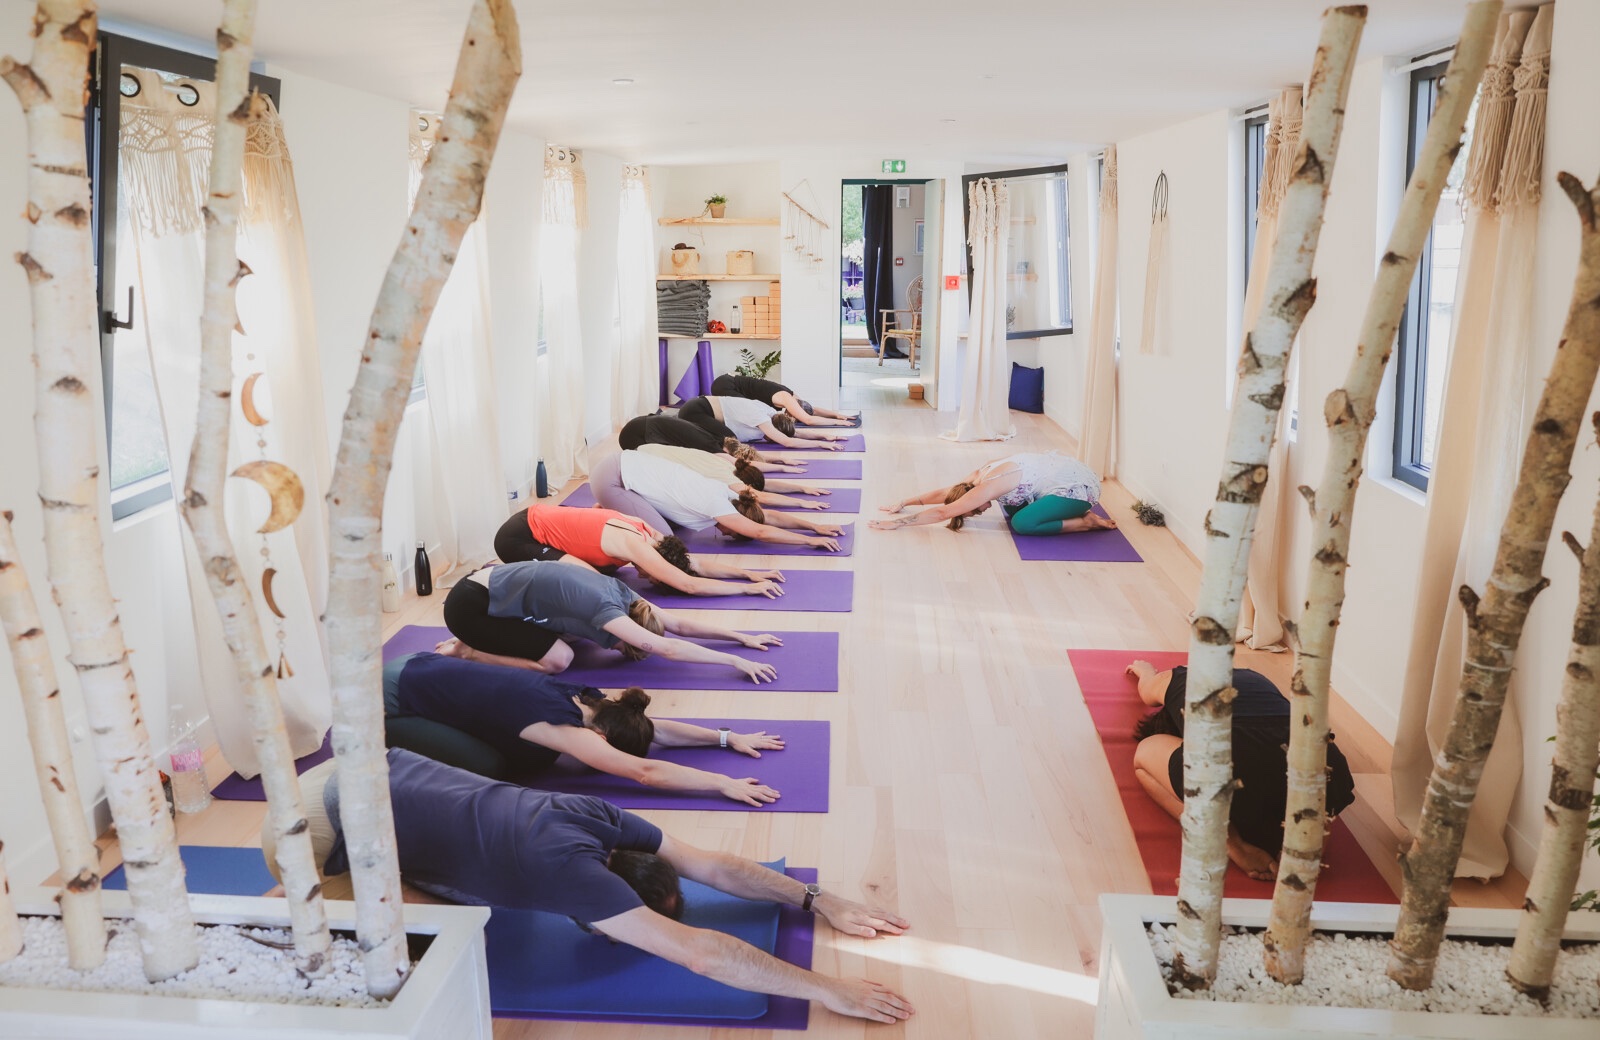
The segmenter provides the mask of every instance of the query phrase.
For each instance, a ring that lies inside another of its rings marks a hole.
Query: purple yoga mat
[[[722,1028],[805,1031],[809,1023],[810,1002],[798,998],[770,996],[766,1014],[753,1020],[674,1017],[646,1018],[633,1016],[592,1014],[588,1015],[495,1011],[495,1017],[502,1018],[633,1024],[653,1023],[662,1025]],[[808,971],[813,965],[815,917],[795,907],[785,906],[780,911],[773,956]],[[818,869],[789,867],[783,873],[804,883],[818,882]]]
[[[211,793],[217,800],[266,801],[260,777],[246,780],[235,771],[215,787]],[[318,749],[296,760],[296,772],[302,774],[332,757],[331,732]]]
[[[832,557],[849,556],[853,554],[855,527],[853,522],[841,523],[842,533],[837,539],[840,546],[840,552],[830,552],[804,545],[749,540],[739,541],[724,536],[714,527],[701,532],[675,527],[673,532],[680,537],[690,553],[715,554],[739,554],[773,556],[813,556]]]
[[[774,598],[758,595],[695,596],[660,589],[629,568],[619,578],[652,603],[671,609],[748,610],[808,612],[850,612],[853,604],[853,573],[847,571],[785,570],[784,596]]]
[[[738,732],[769,732],[784,737],[785,749],[763,752],[760,760],[718,747],[652,748],[651,757],[738,778],[750,776],[782,793],[777,802],[758,809],[713,793],[682,793],[649,788],[631,780],[588,769],[563,755],[554,768],[520,781],[526,786],[555,792],[597,796],[623,809],[762,811],[824,813],[829,810],[829,752],[830,724],[826,721],[722,719],[685,719],[681,721],[712,728],[726,726]]]
[[[806,496],[795,493],[791,497],[826,503],[827,508],[823,510],[806,510],[787,505],[769,506],[764,508],[790,512],[815,513],[827,512],[846,513],[859,513],[861,503],[861,490],[857,488],[829,489],[830,493],[825,496]],[[597,504],[590,484],[586,482],[573,490],[560,504],[576,508],[590,508]],[[804,482],[802,475],[792,475],[788,479]],[[786,479],[780,476],[774,479]]]
[[[802,471],[796,472],[772,472],[767,475],[778,480],[786,479],[804,482],[811,480],[862,480],[862,460],[835,456],[825,456],[814,453],[805,458]]]
[[[1007,528],[1021,559],[1027,561],[1116,562],[1143,562],[1141,557],[1118,528],[1077,533],[1037,536],[1019,536]],[[1107,515],[1098,504],[1093,510],[1100,515]]]
[[[620,654],[584,640],[574,645],[576,660],[561,676],[564,680],[605,688],[619,688],[637,684],[645,689],[700,690],[760,690],[778,692],[837,692],[839,688],[839,634],[834,632],[775,632],[785,644],[762,652],[726,642],[692,640],[745,658],[770,662],[778,671],[777,682],[756,685],[735,668],[720,664],[680,663],[653,656],[638,662],[626,662]],[[384,662],[401,655],[432,650],[439,641],[450,637],[445,627],[405,626],[383,645]]]
[[[779,453],[797,451],[823,451],[828,449],[813,446],[809,444],[804,447],[797,447],[781,445],[768,440],[762,440],[751,443],[754,449],[761,453],[774,452]],[[855,434],[840,442],[843,446],[840,450],[846,452],[866,452],[866,444],[863,434]]]

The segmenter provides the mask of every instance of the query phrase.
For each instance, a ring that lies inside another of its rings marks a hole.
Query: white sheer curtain
[[[1009,416],[1009,371],[1006,329],[1009,221],[1011,210],[1006,182],[980,178],[969,187],[969,237],[973,258],[971,315],[962,394],[956,429],[945,437],[958,441],[1005,440],[1016,433]]]
[[[1416,827],[1435,755],[1449,727],[1465,653],[1465,617],[1455,593],[1464,583],[1480,590],[1491,569],[1525,436],[1523,409],[1527,389],[1534,268],[1553,6],[1503,14],[1480,96],[1463,188],[1467,209],[1440,426],[1428,491],[1426,532],[1392,768],[1396,815],[1407,828]],[[1503,836],[1521,772],[1521,731],[1514,703],[1507,703],[1469,818],[1457,876],[1485,878],[1503,874],[1510,856]]]
[[[229,527],[242,570],[256,598],[267,644],[286,664],[279,687],[291,747],[298,756],[317,749],[331,721],[326,646],[319,618],[325,599],[328,561],[324,494],[331,472],[318,354],[293,171],[276,111],[250,127],[245,162],[246,203],[238,253],[253,273],[239,285],[238,308],[242,335],[235,338],[236,399],[251,376],[251,402],[267,421],[256,427],[236,413],[230,435],[230,468],[261,457],[283,463],[297,473],[305,488],[304,508],[292,526],[265,536],[256,532],[269,511],[264,492],[249,481],[230,479],[225,497]],[[117,286],[136,289],[134,335],[149,352],[175,485],[181,485],[188,462],[197,405],[203,236],[200,212],[207,186],[214,95],[210,83],[183,81],[199,100],[186,107],[157,72],[127,69],[140,86],[137,95],[123,98],[120,136]],[[258,773],[255,751],[213,602],[185,525],[182,534],[207,708],[226,759],[244,776]],[[271,599],[284,616],[277,618],[261,594],[266,568],[272,568]]]
[[[574,150],[550,144],[546,152],[540,248],[540,273],[547,370],[542,387],[541,438],[548,475],[553,488],[587,472],[587,452],[583,432],[585,428],[583,349],[577,279],[579,236],[586,206],[581,156]]]
[[[494,557],[493,536],[507,513],[500,454],[489,310],[485,222],[483,215],[468,229],[423,337],[421,363],[426,392],[433,458],[435,515],[443,559],[434,561],[438,574],[457,566],[484,562]],[[411,129],[411,196],[413,200],[440,119],[433,113],[413,113]]]
[[[1295,387],[1299,366],[1297,350],[1285,375],[1285,406],[1280,410],[1278,426],[1269,457],[1269,480],[1263,491],[1250,557],[1246,590],[1243,597],[1237,639],[1252,648],[1280,652],[1286,649],[1279,592],[1282,574],[1297,563],[1282,556],[1289,543],[1281,537],[1288,481],[1289,423],[1295,408]],[[1303,88],[1298,85],[1283,89],[1270,103],[1261,186],[1259,190],[1255,238],[1242,315],[1242,329],[1248,333],[1260,312],[1277,229],[1279,208],[1291,178],[1303,120]]]
[[[613,416],[618,423],[656,411],[659,399],[659,339],[656,303],[657,256],[654,237],[655,222],[651,207],[647,167],[629,164],[623,170],[617,250],[619,294],[620,338],[613,381]]]
[[[1105,150],[1099,196],[1099,221],[1093,304],[1085,379],[1084,419],[1078,454],[1083,462],[1105,479],[1115,475],[1114,435],[1117,418],[1116,328],[1117,289],[1117,161],[1115,145]]]

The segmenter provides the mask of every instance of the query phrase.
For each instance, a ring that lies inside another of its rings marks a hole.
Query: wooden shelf
[[[777,282],[781,277],[777,274],[764,275],[760,274],[740,275],[718,274],[659,274],[656,279],[670,281],[689,280],[739,282]]]
[[[708,333],[699,335],[667,334],[659,334],[658,338],[670,340],[765,340],[769,341],[781,339],[781,334],[773,334],[751,335],[724,333]]]
[[[658,225],[665,226],[697,225],[710,226],[766,226],[775,227],[780,226],[780,218],[731,218],[685,217],[683,218],[658,218]]]

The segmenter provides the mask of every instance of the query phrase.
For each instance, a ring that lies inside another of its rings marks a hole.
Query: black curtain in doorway
[[[894,297],[893,239],[894,185],[867,185],[862,187],[864,305],[869,339],[875,348],[879,345],[881,328],[881,309],[897,307]]]

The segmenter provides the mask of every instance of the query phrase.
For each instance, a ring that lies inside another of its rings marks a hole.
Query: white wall
[[[1217,112],[1119,143],[1121,374],[1121,475],[1129,490],[1162,505],[1175,532],[1196,554],[1202,552],[1202,522],[1214,492],[1227,418],[1222,391],[1237,327],[1235,295],[1243,291],[1236,248],[1237,132],[1228,112]],[[1285,479],[1293,485],[1318,482],[1326,448],[1320,403],[1344,377],[1371,281],[1402,188],[1405,111],[1403,81],[1376,56],[1358,65],[1317,262],[1318,299],[1301,333],[1298,401],[1302,420]],[[1392,739],[1416,594],[1416,569],[1423,536],[1424,499],[1388,478],[1391,431],[1384,410],[1372,434],[1366,476],[1358,496],[1345,607],[1334,671],[1336,688],[1374,725]],[[1567,4],[1558,8],[1550,87],[1544,197],[1536,259],[1535,349],[1527,410],[1530,416],[1558,341],[1576,261],[1577,241],[1571,208],[1553,180],[1557,170],[1571,170],[1588,180],[1600,169],[1600,140],[1586,102],[1600,93],[1600,68],[1585,54],[1583,41],[1600,38],[1600,6]],[[1575,601],[1575,565],[1557,543],[1545,565],[1552,586],[1533,605],[1513,681],[1514,702],[1524,728],[1524,776],[1511,822],[1512,863],[1525,872],[1532,867],[1549,773],[1549,745]],[[1151,185],[1163,168],[1169,177],[1173,336],[1154,357],[1138,354]],[[1600,453],[1580,445],[1573,464],[1574,477],[1556,525],[1587,537],[1600,468]],[[1286,610],[1298,616],[1310,523],[1292,495],[1286,515],[1292,561],[1283,577]],[[1587,884],[1600,880],[1600,865],[1590,858]]]

